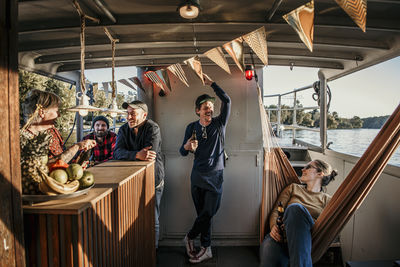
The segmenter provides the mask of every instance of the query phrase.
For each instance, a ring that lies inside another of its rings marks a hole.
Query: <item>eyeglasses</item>
[[[203,139],[207,139],[207,135],[206,128],[205,126],[202,126],[202,137]]]
[[[321,171],[319,168],[314,166],[310,164],[308,164],[303,168],[306,170],[312,168],[316,169],[317,171]]]

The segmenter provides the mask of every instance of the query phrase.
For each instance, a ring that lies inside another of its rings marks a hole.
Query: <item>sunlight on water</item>
[[[330,145],[330,149],[343,153],[357,156],[361,156],[365,151],[375,137],[379,131],[379,129],[336,129],[334,130],[328,130],[328,142],[334,142]],[[297,130],[295,138],[314,145],[320,146],[320,141],[319,132],[314,132],[302,130]],[[292,130],[285,130],[280,141],[280,145],[287,145],[291,144],[292,134]],[[398,148],[389,161],[389,164],[400,166],[400,148]]]

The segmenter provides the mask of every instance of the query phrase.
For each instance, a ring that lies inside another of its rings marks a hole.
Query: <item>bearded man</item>
[[[163,191],[164,181],[164,157],[161,151],[161,133],[158,124],[151,120],[147,119],[148,109],[147,105],[143,101],[136,100],[130,103],[123,103],[122,107],[127,110],[127,123],[121,126],[118,133],[114,154],[114,159],[120,160],[143,161],[155,161],[155,194],[156,198],[155,209],[155,239],[156,248],[158,248],[159,228],[160,203]]]
[[[213,118],[215,97],[205,94],[199,96],[195,102],[195,112],[199,119],[189,124],[186,128],[184,139],[180,149],[181,156],[187,156],[190,152],[194,154],[194,161],[191,176],[191,193],[197,215],[192,227],[185,237],[184,242],[187,254],[191,263],[198,263],[208,259],[212,258],[211,241],[211,220],[219,208],[222,195],[223,172],[225,165],[225,159],[224,141],[226,128],[231,108],[231,99],[217,84],[210,79],[207,75],[203,74],[205,84],[211,86],[221,102],[220,114]],[[197,252],[194,247],[194,239],[200,235],[201,249]]]
[[[107,118],[103,116],[98,116],[93,119],[92,124],[93,132],[83,137],[84,140],[94,140],[98,143],[93,149],[92,159],[95,164],[101,163],[109,160],[113,158],[113,153],[116,141],[116,134],[109,130],[109,122]]]

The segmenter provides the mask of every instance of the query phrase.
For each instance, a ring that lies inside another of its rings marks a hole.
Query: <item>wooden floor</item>
[[[258,247],[247,247],[243,246],[237,247],[212,247],[213,258],[201,263],[197,264],[191,264],[188,260],[183,246],[179,247],[159,247],[157,254],[157,267],[185,267],[189,266],[206,267],[259,267],[258,252]]]
[[[212,248],[213,258],[198,264],[191,264],[188,260],[183,246],[179,247],[170,247],[165,246],[159,248],[157,252],[157,267],[187,267],[191,266],[202,267],[259,267],[259,247],[254,246],[241,246],[231,247],[221,246]],[[328,264],[326,262],[322,263],[322,262],[315,264],[314,267],[341,267],[342,265],[337,263],[339,261],[334,261],[337,262]]]

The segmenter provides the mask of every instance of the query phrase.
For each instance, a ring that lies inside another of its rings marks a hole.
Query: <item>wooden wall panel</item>
[[[0,266],[5,266],[9,267],[18,266],[25,266],[25,257],[23,231],[23,224],[21,204],[21,178],[20,169],[19,130],[19,104],[17,46],[17,30],[18,8],[16,0],[0,0],[0,90],[2,98],[0,102],[0,108],[2,132],[0,140],[0,201],[1,205],[0,220],[0,241],[2,245],[0,247]]]

